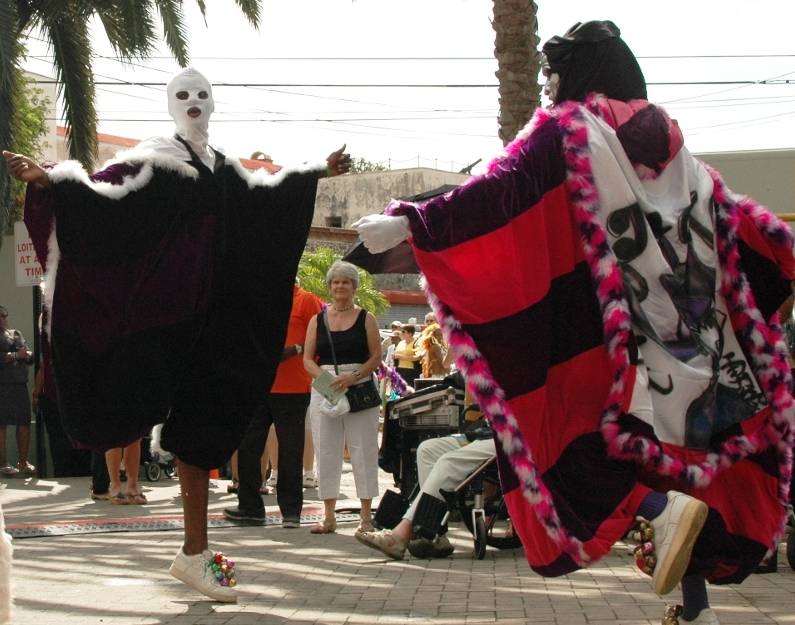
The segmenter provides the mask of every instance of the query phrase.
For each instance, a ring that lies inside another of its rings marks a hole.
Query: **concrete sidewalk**
[[[226,494],[226,480],[210,492],[211,548],[236,560],[239,604],[216,604],[169,576],[167,569],[182,540],[180,529],[152,530],[157,527],[178,527],[181,516],[178,481],[141,482],[151,503],[146,506],[116,506],[89,499],[88,478],[46,480],[13,478],[0,481],[0,498],[8,529],[19,536],[41,534],[43,525],[61,536],[16,538],[14,563],[15,625],[147,624],[212,625],[349,623],[395,625],[399,624],[532,623],[539,625],[660,625],[665,603],[682,603],[678,588],[663,600],[651,590],[651,579],[637,570],[625,544],[617,544],[609,558],[591,568],[562,578],[542,578],[531,572],[521,551],[488,551],[485,561],[472,560],[473,543],[465,528],[453,526],[450,535],[457,551],[448,559],[393,561],[359,544],[353,537],[356,520],[340,522],[336,535],[310,535],[308,522],[323,510],[315,489],[305,491],[305,523],[298,529],[283,529],[279,526],[228,526],[220,517],[221,508],[236,505],[236,496]],[[741,585],[710,588],[710,601],[722,624],[795,624],[795,573],[787,565],[782,544],[778,574],[754,575]],[[350,468],[346,463],[339,509],[357,506]],[[268,515],[279,515],[273,494],[265,497]],[[102,532],[112,521],[114,529],[135,531]],[[383,489],[390,485],[389,477],[381,473]]]

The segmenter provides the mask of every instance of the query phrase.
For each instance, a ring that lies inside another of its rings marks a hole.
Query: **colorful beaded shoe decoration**
[[[666,607],[663,620],[662,621],[662,625],[680,625],[679,617],[683,614],[683,607],[680,605],[670,605]]]
[[[632,538],[637,544],[633,552],[638,568],[648,575],[652,575],[657,562],[657,558],[653,542],[654,534],[654,530],[650,523],[644,519],[641,519],[637,530],[632,533]]]
[[[219,582],[221,586],[228,587],[234,587],[238,584],[235,578],[235,562],[229,559],[220,552],[216,552],[207,563],[207,566],[215,577]]]

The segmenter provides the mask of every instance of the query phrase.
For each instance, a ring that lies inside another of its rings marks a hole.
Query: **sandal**
[[[112,495],[109,494],[108,500],[110,504],[121,505],[126,505],[130,503],[130,502],[126,495],[120,492]]]
[[[774,551],[772,555],[768,558],[763,560],[757,567],[755,571],[756,574],[761,574],[774,573],[778,571],[777,562],[777,552]]]
[[[129,500],[131,504],[140,505],[145,505],[149,503],[145,495],[141,492],[138,493],[129,493],[126,495]]]
[[[337,524],[336,519],[330,521],[325,521],[319,522],[310,528],[310,533],[315,534],[328,534],[336,532]]]
[[[231,482],[227,487],[227,493],[234,494],[238,493],[239,491],[239,480],[236,478],[232,478]]]
[[[35,475],[36,471],[36,468],[28,462],[23,463],[25,464],[19,463],[17,466],[17,471],[22,474],[25,474],[31,476]]]
[[[407,544],[393,535],[391,530],[388,529],[377,532],[366,533],[362,532],[356,532],[355,537],[359,542],[396,560],[404,560]]]
[[[368,520],[361,519],[356,531],[359,532],[374,532],[375,529],[372,523],[372,519],[366,519]]]
[[[11,477],[16,476],[19,472],[19,470],[7,464],[2,469],[2,473],[7,476]]]
[[[505,539],[511,539],[515,538],[515,532],[511,519],[509,519],[511,518],[507,519],[507,525],[504,536]]]

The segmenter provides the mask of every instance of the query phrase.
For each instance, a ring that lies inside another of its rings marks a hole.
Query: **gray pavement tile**
[[[247,625],[305,624],[380,625],[415,624],[455,625],[482,623],[552,625],[659,625],[666,604],[681,602],[679,590],[662,599],[652,592],[650,580],[634,567],[625,547],[618,545],[610,556],[592,568],[553,580],[532,574],[521,552],[489,550],[484,561],[472,560],[472,539],[463,527],[453,525],[450,538],[457,548],[451,558],[427,561],[408,557],[402,563],[383,558],[353,540],[356,522],[341,522],[336,535],[312,536],[307,526],[294,531],[275,527],[210,527],[211,546],[237,560],[239,603],[222,605],[206,600],[167,574],[167,569],[182,539],[179,531],[92,533],[15,540],[14,577],[17,601],[13,625]],[[0,499],[9,526],[31,523],[98,522],[114,520],[180,518],[179,486],[172,480],[144,484],[151,506],[113,506],[88,499],[87,478],[64,480],[30,480],[25,483],[0,482]],[[782,546],[779,573],[752,577],[743,585],[710,587],[711,602],[723,625],[794,625],[795,573],[786,564]],[[222,507],[234,505],[235,497],[225,494],[225,481],[211,494],[210,513],[218,516]],[[340,507],[357,505],[349,470],[344,477]],[[305,510],[308,515],[323,507],[308,491]],[[267,514],[278,514],[274,496],[265,497]]]

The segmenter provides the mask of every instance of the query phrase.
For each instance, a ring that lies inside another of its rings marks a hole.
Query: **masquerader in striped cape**
[[[491,421],[496,436],[502,486],[532,570],[546,576],[564,575],[598,560],[639,523],[637,558],[659,594],[668,594],[682,580],[685,611],[669,608],[664,623],[718,623],[707,601],[706,583],[738,583],[750,574],[783,534],[791,471],[793,427],[792,381],[778,324],[778,308],[791,296],[794,265],[792,232],[768,210],[728,190],[717,173],[689,155],[676,122],[647,100],[645,81],[636,60],[612,21],[581,23],[545,44],[547,88],[555,107],[538,112],[522,133],[479,175],[448,194],[421,205],[393,201],[384,215],[367,217],[354,224],[369,250],[378,253],[410,237],[432,304],[471,389]]]

